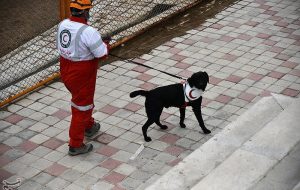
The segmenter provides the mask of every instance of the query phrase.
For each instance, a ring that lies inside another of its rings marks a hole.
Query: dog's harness
[[[185,98],[185,102],[183,106],[180,107],[184,108],[187,107],[189,102],[192,101],[193,101],[201,97],[203,93],[204,92],[200,89],[194,87],[190,87],[189,83],[186,80],[183,84],[183,89]]]

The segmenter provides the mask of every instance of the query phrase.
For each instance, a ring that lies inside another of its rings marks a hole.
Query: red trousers
[[[74,147],[80,147],[83,143],[85,129],[91,128],[94,123],[94,120],[92,116],[92,113],[94,105],[94,95],[95,91],[96,79],[98,64],[98,59],[86,61],[73,62],[60,56],[60,68],[61,76],[62,80],[66,87],[70,92],[72,96],[71,103],[72,117],[69,132],[70,139],[69,146]]]

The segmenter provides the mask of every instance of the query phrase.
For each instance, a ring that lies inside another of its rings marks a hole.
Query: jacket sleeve
[[[93,28],[93,30],[90,30],[88,36],[89,34],[89,38],[87,40],[87,44],[86,44],[89,49],[96,59],[97,58],[101,58],[108,55],[108,48],[107,44],[105,44],[102,40],[101,36],[97,30]]]

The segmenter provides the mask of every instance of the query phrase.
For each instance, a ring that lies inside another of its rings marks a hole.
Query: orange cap
[[[91,0],[71,0],[70,4],[70,8],[75,8],[81,10],[89,9],[93,7],[92,6]]]

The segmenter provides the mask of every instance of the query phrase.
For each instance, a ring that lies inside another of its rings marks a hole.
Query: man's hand
[[[109,44],[111,40],[112,40],[110,36],[104,36],[102,39],[103,42],[107,44]]]

